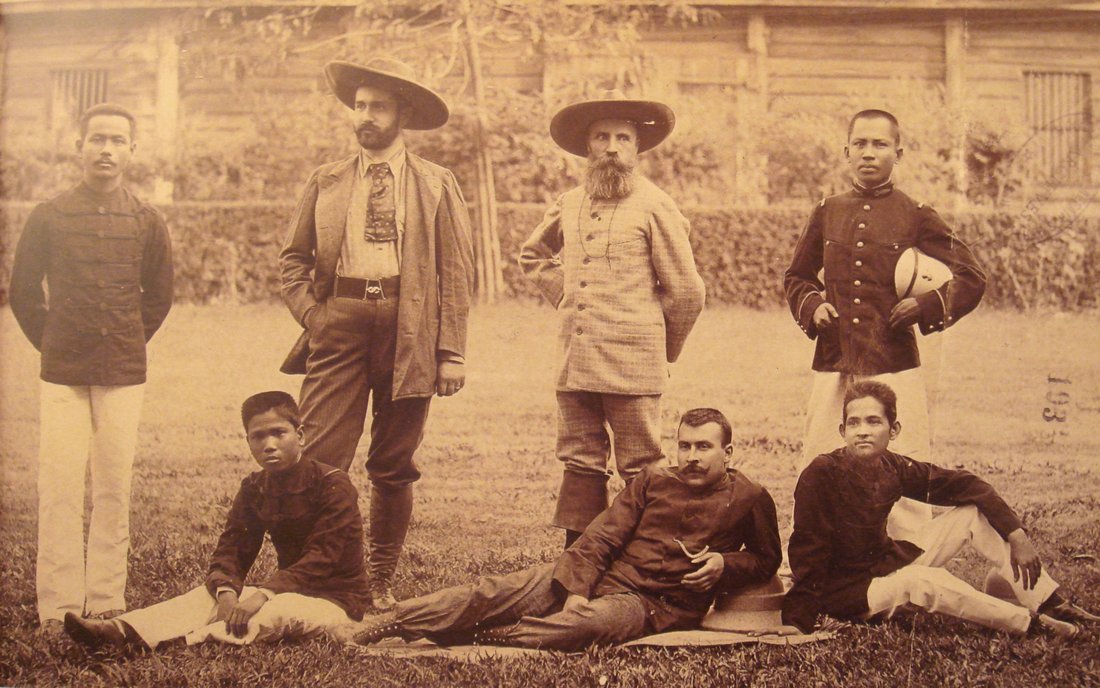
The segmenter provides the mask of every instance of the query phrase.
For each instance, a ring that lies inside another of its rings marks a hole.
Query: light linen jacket
[[[468,312],[472,294],[474,274],[468,212],[456,180],[450,171],[408,152],[406,167],[405,229],[401,249],[401,285],[398,300],[397,340],[394,366],[393,399],[433,395],[438,352],[465,355]],[[332,295],[358,156],[354,156],[322,166],[313,172],[291,221],[286,241],[280,254],[281,293],[293,316],[304,326],[305,312]],[[299,354],[308,340],[308,332],[304,332],[291,355],[299,352],[298,366],[284,365],[284,372],[304,372],[304,358]]]
[[[689,240],[690,224],[667,195],[648,180],[638,176],[633,193],[619,202],[592,202],[582,186],[561,195],[520,250],[519,265],[561,315],[560,344],[564,357],[557,384],[557,390],[643,395],[662,394],[668,380],[667,363],[675,362],[704,304],[705,286],[697,271]]]

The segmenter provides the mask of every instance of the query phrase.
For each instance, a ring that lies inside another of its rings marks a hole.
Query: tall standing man
[[[381,610],[394,606],[390,583],[409,527],[413,501],[412,484],[421,476],[412,457],[423,436],[431,395],[450,396],[463,387],[466,329],[473,275],[468,212],[453,173],[406,151],[402,129],[429,130],[445,125],[450,113],[442,98],[415,80],[409,66],[387,59],[374,59],[364,66],[332,61],[323,68],[331,91],[348,107],[360,149],[356,155],[315,169],[291,222],[280,260],[283,299],[305,330],[282,371],[305,373],[300,399],[305,437],[304,457],[349,470],[364,426],[369,399],[373,399],[370,446],[366,466],[371,484],[369,569],[372,603]]]
[[[836,447],[835,425],[847,387],[857,380],[871,378],[888,384],[897,394],[899,414],[910,420],[904,437],[897,442],[896,451],[923,461],[930,460],[930,434],[926,390],[913,325],[924,335],[942,331],[976,308],[985,290],[986,278],[974,255],[932,208],[895,189],[891,173],[903,157],[899,121],[889,112],[873,109],[857,112],[850,121],[844,153],[851,173],[852,189],[819,202],[798,242],[784,280],[786,298],[796,322],[808,337],[816,340],[813,381],[803,446],[803,465]],[[916,297],[897,299],[894,276],[899,257],[911,246],[947,265],[953,277],[938,288]],[[905,537],[932,516],[928,508],[905,499],[890,522],[893,537]],[[824,285],[817,276],[824,268]]]
[[[135,148],[135,116],[126,109],[110,103],[90,107],[80,118],[80,137],[76,144],[84,173],[80,185],[34,208],[16,249],[10,288],[11,309],[28,340],[41,352],[38,548],[35,579],[40,623],[46,631],[60,632],[65,613],[111,616],[125,609],[131,479],[146,373],[146,344],[163,322],[172,304],[173,272],[170,237],[159,213],[120,185]],[[85,557],[83,524],[85,469],[91,462],[92,506]]]
[[[675,362],[704,304],[705,286],[697,271],[689,241],[690,224],[667,195],[635,170],[639,154],[660,144],[674,128],[673,110],[659,102],[626,99],[620,92],[609,92],[604,98],[571,104],[558,112],[551,121],[550,134],[556,143],[571,154],[589,157],[584,184],[559,196],[522,248],[518,263],[561,314],[560,344],[565,356],[557,382],[558,419],[556,452],[565,469],[552,525],[565,529],[568,547],[607,505],[608,462],[613,450],[619,475],[629,481],[643,468],[662,459],[660,398],[668,379],[667,363]]]

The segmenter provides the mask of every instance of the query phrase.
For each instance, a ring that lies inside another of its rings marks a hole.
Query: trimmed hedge
[[[1024,308],[1045,307],[1067,310],[1094,308],[1098,305],[1096,289],[1100,282],[1100,218],[1021,213],[947,215],[946,219],[974,249],[991,278],[983,303],[988,306]],[[232,203],[181,202],[162,208],[173,236],[177,299],[204,304],[221,301],[253,302],[275,298],[278,293],[277,255],[293,207],[292,203],[261,202]],[[760,308],[782,305],[782,275],[809,211],[792,209],[690,208],[685,211],[693,223],[692,242],[697,263],[707,285],[708,301]],[[543,216],[542,206],[506,204],[501,207],[500,222],[505,281],[509,296],[538,298],[535,288],[523,277],[515,261],[520,245]],[[11,261],[16,239],[33,204],[12,202],[0,205],[0,303],[6,303]]]

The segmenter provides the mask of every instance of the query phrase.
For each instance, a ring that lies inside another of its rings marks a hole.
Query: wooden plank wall
[[[947,79],[945,33],[950,13],[934,11],[838,10],[759,10],[726,7],[717,22],[683,28],[648,31],[644,36],[646,89],[650,95],[669,98],[702,94],[712,100],[714,116],[745,116],[745,96],[762,96],[767,112],[824,111],[854,97],[872,104],[901,80],[936,87]],[[157,121],[157,51],[163,51],[164,11],[95,11],[3,17],[6,39],[1,130],[6,147],[42,140],[47,119],[51,68],[109,68],[109,97],[134,109],[144,131]],[[1024,72],[1028,69],[1082,72],[1091,76],[1091,110],[1094,122],[1100,106],[1100,13],[1080,13],[1071,17],[1047,13],[968,12],[965,16],[964,98],[975,105],[976,116],[988,112],[1025,120]],[[215,131],[228,134],[247,126],[251,115],[246,102],[233,96],[232,84],[218,74],[202,72],[187,60],[187,43],[202,36],[180,34],[179,123],[203,119]],[[546,59],[515,43],[486,46],[483,55],[491,84],[498,89],[538,92],[558,78],[580,79],[583,60]],[[321,48],[284,63],[278,76],[250,76],[249,85],[271,94],[326,91],[319,70],[331,53]],[[345,14],[335,10],[315,26],[314,41],[346,29]],[[1100,180],[1100,133],[1093,126],[1092,181]],[[71,146],[71,133],[66,133],[57,145]]]
[[[154,34],[156,12],[105,12],[79,12],[56,15],[17,15],[6,17],[7,40],[5,86],[2,124],[5,145],[13,147],[40,145],[43,137],[66,150],[70,150],[75,136],[72,126],[53,133],[47,129],[51,88],[50,71],[58,69],[109,69],[108,98],[132,109],[138,117],[139,138],[152,130],[155,114],[157,46]],[[148,136],[141,145],[154,143]]]

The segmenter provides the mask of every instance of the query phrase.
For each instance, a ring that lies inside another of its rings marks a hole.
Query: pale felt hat
[[[449,109],[442,97],[416,80],[413,68],[399,61],[386,58],[375,58],[362,65],[341,61],[332,61],[325,65],[324,71],[329,87],[337,98],[349,108],[353,108],[357,89],[362,86],[376,87],[391,92],[411,105],[411,115],[403,128],[417,130],[429,130],[443,126],[449,118]]]
[[[554,115],[550,124],[550,135],[562,149],[584,158],[588,153],[588,130],[594,122],[607,119],[621,119],[631,121],[637,127],[638,151],[642,152],[654,148],[670,134],[675,125],[675,115],[670,107],[660,102],[626,98],[621,91],[613,90],[605,93],[599,98],[566,105]]]
[[[701,627],[706,630],[740,632],[765,632],[778,629],[782,625],[781,612],[784,597],[791,584],[790,579],[775,576],[764,584],[746,587],[731,593],[719,593],[713,606],[701,623]]]

